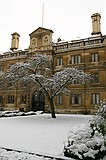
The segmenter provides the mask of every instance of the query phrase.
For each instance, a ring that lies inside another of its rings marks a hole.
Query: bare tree
[[[50,69],[50,57],[46,55],[40,55],[36,54],[29,62],[25,63],[18,63],[14,65],[12,65],[8,71],[3,75],[2,76],[5,80],[9,82],[11,81],[14,86],[15,84],[16,86],[17,82],[30,83],[30,82],[34,84],[39,86],[39,90],[43,92],[46,96],[50,105],[51,109],[52,118],[56,118],[54,107],[54,97],[58,95],[60,93],[68,94],[69,95],[71,94],[71,90],[67,89],[67,86],[73,82],[71,81],[78,80],[82,83],[83,86],[83,83],[87,83],[89,82],[91,77],[87,74],[74,68],[65,68],[61,71],[57,72],[49,77],[45,77],[44,75],[39,75],[38,76],[37,71],[40,65],[41,68],[43,64],[45,64],[49,67],[47,68]],[[46,70],[47,70],[46,66],[45,69]]]

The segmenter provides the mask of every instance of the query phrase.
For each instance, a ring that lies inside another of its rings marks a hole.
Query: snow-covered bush
[[[102,101],[98,107],[98,110],[96,116],[93,117],[90,122],[90,125],[92,129],[93,130],[92,135],[94,135],[96,129],[99,133],[102,133],[105,137],[106,133],[106,103],[104,100],[103,103]]]
[[[83,125],[80,125],[75,128],[75,130],[69,132],[68,137],[67,143],[64,146],[64,154],[66,157],[70,157],[75,159],[84,160],[95,160],[93,159],[99,160],[105,157],[106,155],[106,102],[101,102],[101,103],[98,110],[97,114],[90,120],[87,126]]]
[[[23,116],[36,115],[43,114],[43,111],[38,111],[34,112],[34,111],[25,112],[21,112],[18,110],[15,110],[11,111],[1,111],[0,113],[0,117],[10,117],[19,116]]]

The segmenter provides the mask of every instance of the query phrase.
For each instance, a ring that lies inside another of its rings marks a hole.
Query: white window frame
[[[81,105],[82,101],[82,99],[81,95],[72,95],[71,100],[71,104],[74,105]]]
[[[62,57],[58,57],[57,60],[57,66],[62,66]]]
[[[100,103],[100,94],[98,93],[93,93],[92,96],[92,102],[91,100],[92,105],[96,105]]]
[[[72,59],[71,62],[72,64],[76,64],[81,63],[81,55],[75,55],[70,58]]]
[[[91,62],[98,62],[99,61],[99,57],[98,53],[92,53],[91,56]]]

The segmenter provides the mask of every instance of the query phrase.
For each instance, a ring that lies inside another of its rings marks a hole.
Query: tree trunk
[[[52,118],[56,118],[54,107],[53,98],[49,98],[50,108],[51,106],[51,112]]]

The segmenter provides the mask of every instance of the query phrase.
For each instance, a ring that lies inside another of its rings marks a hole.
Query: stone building
[[[99,13],[96,13],[91,16],[92,22],[92,32],[90,37],[84,39],[80,39],[68,41],[62,41],[59,37],[56,43],[52,42],[52,36],[53,32],[52,30],[40,27],[38,28],[30,34],[29,33],[30,39],[30,44],[28,48],[23,50],[18,50],[19,44],[19,39],[20,35],[16,32],[12,34],[12,39],[10,51],[2,54],[4,55],[0,55],[0,71],[5,71],[12,65],[18,62],[27,62],[36,53],[52,55],[53,59],[53,71],[54,73],[61,70],[65,67],[75,67],[82,70],[86,73],[92,74],[94,78],[92,82],[89,87],[86,85],[81,85],[78,81],[74,81],[69,87],[73,91],[71,96],[66,96],[61,94],[55,97],[55,109],[56,113],[84,113],[86,112],[91,113],[95,112],[96,108],[95,106],[100,103],[100,100],[106,99],[106,35],[102,35],[100,22],[101,16]],[[30,85],[26,91],[22,89],[17,88],[13,90],[0,89],[0,105],[1,109],[8,110],[13,110],[19,109],[23,111],[34,110],[34,111],[39,110],[43,110],[49,113],[48,103],[44,95],[38,92],[37,96],[34,99],[34,94],[35,90],[33,90]],[[37,91],[37,86],[36,89]]]

